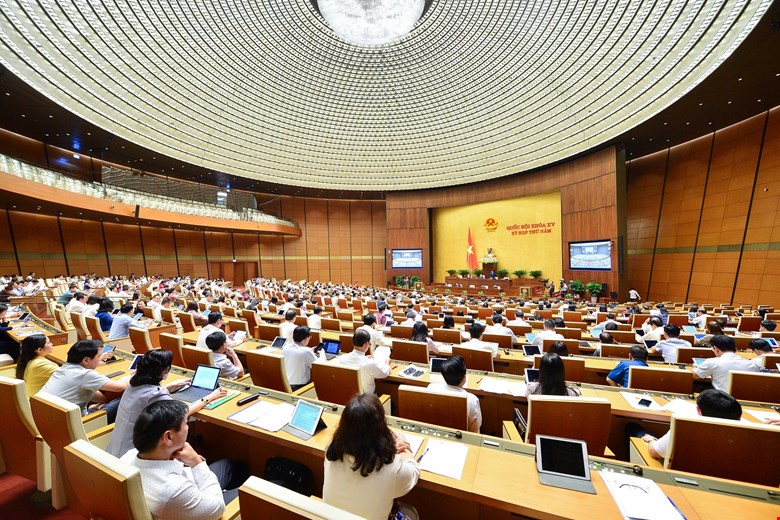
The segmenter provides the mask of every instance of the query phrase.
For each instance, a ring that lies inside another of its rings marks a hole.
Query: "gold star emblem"
[[[467,255],[471,255],[474,254],[473,247],[472,245],[468,245],[467,248]]]

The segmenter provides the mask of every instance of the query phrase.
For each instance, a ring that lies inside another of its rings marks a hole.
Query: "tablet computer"
[[[136,354],[130,366],[129,370],[131,371],[135,371],[139,362],[143,356],[143,354]]]
[[[695,333],[696,331],[696,327],[691,325],[685,325],[682,327],[684,332],[689,333]]]
[[[762,339],[768,342],[773,348],[777,348],[778,347],[778,343],[775,338],[769,337],[763,337],[760,339]]]
[[[526,368],[525,371],[526,383],[538,382],[539,380],[540,370],[536,368]]]
[[[538,355],[541,354],[540,347],[537,345],[525,345],[522,347],[525,355],[528,356]]]
[[[434,357],[429,360],[429,367],[430,373],[441,373],[441,366],[442,362],[448,358]]]
[[[659,342],[656,340],[643,340],[643,342],[645,346],[648,350],[654,347]]]
[[[694,363],[694,364],[698,366],[704,362],[706,358],[692,358],[692,360]]]
[[[536,463],[540,484],[593,494],[597,494],[591,480],[586,442],[580,440],[541,435],[537,435],[535,440],[536,448]]]
[[[315,434],[326,426],[322,420],[322,416],[324,409],[323,407],[310,403],[304,400],[298,400],[289,423],[282,429],[285,431],[305,440],[309,439]]]
[[[114,346],[109,344],[105,344],[102,349],[101,354],[101,356],[112,352],[117,348]]]
[[[274,348],[279,348],[279,349],[283,348],[287,341],[287,339],[281,336],[276,336],[269,347]]]
[[[525,336],[528,342],[532,344],[536,337],[536,334],[532,333],[526,333]]]

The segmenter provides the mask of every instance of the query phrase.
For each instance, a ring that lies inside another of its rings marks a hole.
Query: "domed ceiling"
[[[49,98],[93,124],[141,146],[202,167],[267,182],[316,188],[379,191],[440,187],[495,178],[543,166],[589,150],[650,119],[696,86],[735,50],[773,2],[767,0],[631,2],[626,1],[472,0],[402,1],[414,14],[393,11],[392,0],[323,0],[205,1],[99,1],[44,2],[0,0],[0,63]]]

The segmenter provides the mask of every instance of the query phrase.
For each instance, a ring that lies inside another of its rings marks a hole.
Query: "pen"
[[[684,514],[680,510],[672,500],[671,498],[667,497],[669,501],[675,509],[680,515],[683,519],[683,520],[687,520],[687,519]]]
[[[477,384],[481,383],[481,382],[483,379],[484,378],[480,378],[476,383]]]
[[[428,453],[429,449],[430,448],[426,448],[426,450],[415,460],[419,463],[426,454]]]

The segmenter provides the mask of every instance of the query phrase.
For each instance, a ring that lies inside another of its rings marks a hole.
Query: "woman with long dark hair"
[[[387,520],[391,512],[399,509],[405,518],[416,518],[416,511],[408,506],[396,505],[394,499],[408,493],[419,480],[419,467],[412,454],[408,443],[390,430],[387,424],[384,409],[375,394],[357,394],[350,400],[341,416],[340,422],[326,451],[323,492],[323,501],[370,520]]]
[[[548,395],[571,396],[579,396],[580,392],[577,389],[568,387],[565,382],[565,368],[561,357],[556,354],[549,353],[542,356],[540,364],[539,381],[537,382],[528,383],[527,389],[528,395]]]
[[[161,400],[172,399],[168,389],[184,384],[187,380],[180,380],[161,385],[162,381],[167,378],[171,368],[173,356],[171,351],[155,349],[147,352],[138,363],[135,374],[131,377],[128,387],[124,392],[118,408],[114,431],[106,451],[115,456],[120,457],[133,448],[132,438],[135,421],[145,407],[154,402]],[[205,397],[190,404],[188,415],[192,415],[203,408],[207,404],[226,395],[226,389],[218,388]]]
[[[428,334],[429,332],[427,326],[424,322],[416,322],[413,326],[412,335],[409,341],[422,342],[426,343],[430,352],[435,353],[439,352],[438,348],[431,338],[429,338]]]
[[[104,332],[109,332],[113,323],[113,317],[111,313],[114,309],[114,304],[110,299],[104,298],[99,304],[95,317],[99,319],[101,330]]]
[[[58,368],[57,364],[47,359],[45,356],[53,351],[53,345],[49,339],[44,334],[36,334],[25,337],[22,342],[20,355],[16,367],[16,378],[25,381],[28,397],[37,393],[45,384],[54,371]]]

